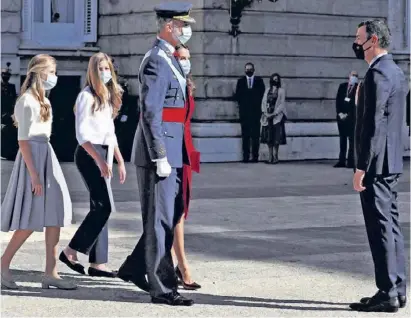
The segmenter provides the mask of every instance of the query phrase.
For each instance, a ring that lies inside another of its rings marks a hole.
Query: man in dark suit
[[[352,71],[349,77],[349,81],[344,83],[340,84],[336,98],[336,112],[340,141],[340,147],[339,160],[334,167],[345,167],[354,168],[354,138],[355,116],[356,107],[355,106],[355,95],[358,84],[358,74],[356,71]],[[347,155],[347,140],[349,143],[348,158],[346,161]]]
[[[14,112],[14,107],[17,97],[15,85],[10,83],[9,82],[11,75],[10,62],[7,62],[7,68],[1,69],[1,156],[6,159],[11,160],[15,159],[18,151],[17,134],[17,129],[14,125],[13,121],[12,116]]]
[[[407,85],[403,72],[394,62],[392,56],[387,52],[390,42],[390,32],[385,22],[377,19],[361,23],[358,28],[353,48],[357,58],[366,60],[369,65],[359,96],[355,132],[355,156],[356,166],[353,182],[354,189],[360,193],[362,207],[368,239],[374,263],[376,284],[379,291],[373,296],[361,299],[359,303],[354,303],[349,306],[354,310],[372,312],[394,312],[406,305],[406,287],[404,242],[399,223],[399,215],[397,197],[398,178],[403,171],[403,130]]]
[[[188,158],[183,136],[187,112],[185,107],[186,93],[186,77],[180,64],[173,54],[176,46],[191,33],[190,24],[196,22],[189,14],[192,4],[168,2],[155,7],[159,32],[152,48],[144,57],[139,69],[139,89],[141,118],[134,139],[131,161],[136,165],[137,176],[143,223],[143,233],[133,252],[127,258],[118,271],[118,277],[126,281],[131,281],[140,288],[150,292],[152,302],[178,306],[191,306],[193,301],[179,294],[177,290],[178,285],[171,254],[175,226],[183,213],[175,210],[176,190],[181,186],[183,161]],[[147,273],[148,282],[144,279]]]
[[[242,138],[243,162],[249,162],[250,158],[250,142],[251,140],[252,156],[251,162],[258,162],[260,139],[260,121],[262,112],[261,109],[261,104],[265,89],[264,80],[260,77],[254,75],[255,69],[253,63],[247,63],[245,66],[245,75],[238,80],[235,93],[235,99],[239,105],[240,125],[241,123]]]

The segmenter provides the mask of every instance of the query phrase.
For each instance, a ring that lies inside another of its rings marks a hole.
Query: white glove
[[[156,160],[157,168],[157,175],[160,177],[168,177],[171,173],[172,169],[169,163],[168,162],[167,157],[166,157]]]

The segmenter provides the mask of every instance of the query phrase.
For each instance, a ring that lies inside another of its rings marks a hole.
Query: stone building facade
[[[250,61],[256,65],[256,74],[263,76],[267,85],[269,75],[276,72],[282,75],[286,90],[289,119],[286,125],[288,144],[280,149],[280,159],[313,159],[338,157],[338,133],[335,121],[335,97],[339,83],[346,80],[350,71],[356,69],[362,78],[368,66],[362,61],[356,60],[351,48],[357,24],[367,18],[387,18],[393,37],[392,51],[396,61],[408,76],[410,64],[410,0],[279,0],[275,4],[266,0],[256,1],[243,11],[239,27],[242,33],[235,37],[230,34],[230,0],[183,0],[194,4],[192,15],[196,18],[193,37],[188,44],[192,55],[193,74],[197,85],[195,115],[193,121],[193,133],[195,142],[202,155],[202,162],[236,161],[241,159],[241,143],[237,104],[232,100],[237,78],[243,74],[245,63]],[[67,76],[66,85],[73,85],[78,91],[84,83],[87,61],[92,54],[100,50],[113,56],[118,64],[120,74],[128,80],[131,95],[138,96],[138,70],[142,57],[151,46],[155,37],[156,25],[153,7],[164,0],[63,0],[75,2],[73,26],[65,29],[50,22],[50,9],[57,6],[60,0],[2,0],[2,67],[8,62],[12,63],[13,82],[18,86],[25,72],[29,58],[35,54],[46,52],[58,58],[58,70],[60,78]],[[44,26],[39,23],[39,5],[44,12]],[[265,149],[261,148],[261,158],[266,156]]]

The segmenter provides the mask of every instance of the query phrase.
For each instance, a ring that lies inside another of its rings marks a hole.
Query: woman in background
[[[267,163],[272,164],[277,164],[279,161],[278,157],[279,145],[286,145],[285,121],[287,117],[286,118],[285,95],[285,90],[281,86],[281,78],[279,74],[276,73],[271,75],[269,87],[265,91],[262,102],[262,118],[261,122],[262,126],[261,139],[261,143],[267,144],[269,152],[269,158]]]
[[[18,140],[19,148],[1,210],[1,230],[5,232],[15,231],[1,258],[1,288],[15,289],[19,288],[10,274],[10,264],[16,253],[34,231],[42,232],[45,228],[46,262],[45,272],[42,281],[42,288],[55,287],[59,289],[77,289],[76,285],[61,278],[58,274],[56,265],[60,228],[71,224],[72,206],[66,182],[57,158],[49,141],[52,125],[52,110],[50,102],[46,96],[46,92],[52,89],[57,84],[56,67],[56,62],[54,58],[44,53],[33,57],[29,62],[27,75],[14,109],[14,117],[18,130]]]

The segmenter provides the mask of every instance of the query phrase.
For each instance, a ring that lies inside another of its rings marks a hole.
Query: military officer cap
[[[155,7],[155,11],[158,17],[167,18],[178,20],[189,23],[195,23],[195,19],[189,16],[192,6],[193,5],[189,3],[179,2],[168,2],[166,3],[162,3]]]

